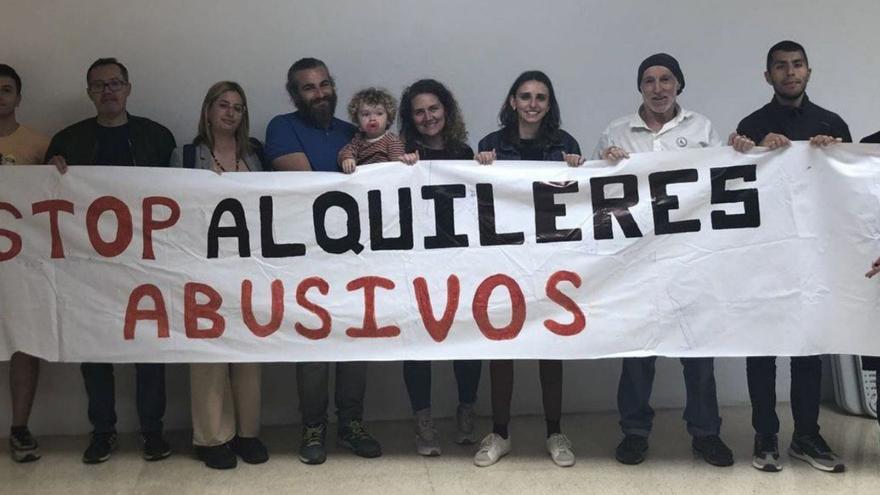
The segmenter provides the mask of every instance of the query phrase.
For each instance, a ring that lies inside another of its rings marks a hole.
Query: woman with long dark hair
[[[491,164],[496,160],[518,160],[563,161],[572,166],[579,166],[586,160],[581,155],[579,144],[570,134],[560,128],[560,110],[552,83],[547,75],[540,71],[525,71],[514,81],[502,105],[499,115],[501,129],[486,136],[479,143],[476,159],[480,164],[487,165]]]
[[[578,166],[584,162],[577,140],[560,128],[560,110],[550,78],[541,71],[528,71],[521,74],[513,83],[502,105],[499,117],[501,129],[488,135],[480,141],[476,160],[484,166],[500,160],[564,161],[570,166]],[[493,432],[484,438],[473,460],[477,466],[490,466],[510,451],[511,442],[508,430],[514,378],[514,360],[495,360],[490,362],[492,408],[493,412]],[[539,366],[547,433],[546,445],[553,462],[562,467],[572,466],[575,460],[570,441],[561,433],[562,384],[563,372],[561,360],[539,360]]]

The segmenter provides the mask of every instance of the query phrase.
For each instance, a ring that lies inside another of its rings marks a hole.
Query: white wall
[[[672,0],[657,2],[570,0],[552,2],[447,0],[442,2],[277,0],[241,2],[231,0],[122,2],[110,0],[4,0],[0,13],[3,25],[0,60],[17,68],[25,83],[19,119],[49,134],[94,112],[85,93],[85,69],[96,57],[115,56],[128,66],[133,86],[128,109],[166,124],[182,143],[192,138],[205,89],[220,78],[238,80],[248,93],[254,135],[261,138],[270,116],[292,110],[283,86],[286,69],[299,57],[314,56],[326,61],[337,80],[341,109],[353,91],[368,85],[381,85],[398,94],[404,86],[421,77],[438,77],[454,91],[464,111],[473,144],[496,127],[498,109],[511,82],[522,70],[541,68],[553,79],[562,108],[563,125],[589,154],[608,120],[634,111],[639,102],[635,73],[642,58],[659,51],[670,52],[680,60],[687,84],[680,103],[710,117],[722,135],[726,135],[744,115],[768,101],[771,93],[762,76],[766,49],[777,40],[792,38],[805,44],[814,71],[809,90],[812,100],[843,115],[857,139],[878,129],[880,67],[876,47],[880,3],[873,0],[810,4],[798,0],[725,2]],[[84,395],[77,367],[68,363],[46,365],[32,424],[39,433],[87,431]],[[566,365],[566,410],[613,409],[619,363],[617,359]],[[400,417],[409,414],[398,363],[372,364],[367,405],[369,418]],[[266,423],[282,423],[296,420],[295,386],[292,365],[268,365],[264,386]],[[743,359],[725,359],[717,362],[719,398],[725,404],[748,402]],[[655,405],[680,405],[684,396],[679,364],[661,359],[655,390]],[[187,380],[184,366],[169,368],[169,426],[184,426],[188,419]],[[535,365],[519,363],[514,412],[539,412],[540,402]],[[120,367],[119,405],[121,429],[135,429],[131,367]],[[436,409],[445,415],[454,410],[454,389],[450,366],[436,366]],[[0,425],[10,421],[6,381],[0,387]],[[779,399],[787,398],[787,360],[781,360]],[[488,413],[488,368],[484,369],[480,408]]]

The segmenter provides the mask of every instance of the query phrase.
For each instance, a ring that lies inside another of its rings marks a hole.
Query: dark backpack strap
[[[253,152],[256,156],[261,166],[261,171],[272,171],[271,164],[266,161],[263,144],[259,140],[254,137],[249,138],[249,143]]]
[[[187,144],[183,146],[183,164],[184,168],[195,168],[195,146],[192,144]]]

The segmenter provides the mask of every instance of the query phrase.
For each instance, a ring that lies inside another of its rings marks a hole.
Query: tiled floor
[[[332,446],[326,464],[308,467],[297,461],[298,427],[266,428],[263,435],[272,456],[267,464],[255,466],[240,464],[237,469],[221,472],[209,470],[192,457],[188,432],[172,432],[169,436],[176,454],[163,462],[148,463],[141,460],[136,435],[121,435],[120,448],[106,464],[92,466],[83,465],[79,458],[87,442],[87,437],[39,437],[44,458],[35,463],[16,465],[4,452],[0,462],[0,494],[97,494],[126,493],[167,495],[184,493],[220,495],[229,493],[402,494],[565,493],[702,494],[787,493],[880,494],[880,429],[874,420],[843,415],[831,407],[823,407],[821,421],[825,438],[847,462],[847,473],[825,474],[783,454],[784,471],[774,474],[760,472],[750,467],[752,436],[749,407],[724,408],[723,437],[735,452],[736,464],[730,468],[715,468],[692,456],[689,439],[680,420],[681,410],[658,411],[647,460],[640,466],[623,466],[612,458],[619,436],[615,413],[566,415],[562,427],[571,439],[578,459],[574,468],[555,468],[544,450],[544,423],[541,417],[518,417],[511,423],[512,453],[494,466],[480,469],[471,464],[475,447],[461,447],[451,443],[452,420],[440,420],[443,456],[424,459],[413,452],[411,422],[377,422],[367,426],[382,443],[385,455],[380,459],[365,460]],[[790,415],[786,403],[778,409],[784,424],[779,446],[786,449],[791,431]],[[491,428],[489,418],[481,418],[477,425],[483,432]]]

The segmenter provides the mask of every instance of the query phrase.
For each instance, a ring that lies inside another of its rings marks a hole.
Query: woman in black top
[[[424,79],[416,82],[404,90],[401,100],[399,116],[399,133],[405,144],[406,153],[400,160],[413,166],[419,159],[434,160],[472,160],[474,156],[473,150],[466,144],[467,134],[458,104],[449,90],[441,83],[432,79]],[[416,421],[416,445],[419,455],[434,456],[441,454],[431,414],[431,361],[405,361],[403,367],[404,378]],[[482,361],[454,360],[453,367],[458,386],[457,431],[455,442],[461,444],[474,444],[474,405],[481,373]]]
[[[492,164],[496,159],[501,160],[565,161],[569,166],[579,166],[586,160],[581,155],[579,144],[570,134],[560,128],[560,110],[550,78],[541,71],[528,71],[521,74],[513,83],[502,105],[499,115],[501,129],[486,136],[479,143],[476,159],[480,164],[487,165]]]
[[[475,158],[481,164],[488,165],[497,160],[565,161],[569,166],[580,166],[584,161],[577,141],[560,127],[560,111],[550,79],[541,71],[526,71],[516,79],[502,105],[499,117],[502,128],[486,136],[479,142],[479,152]],[[514,364],[512,360],[495,360],[490,362],[491,382],[491,398],[493,413],[493,432],[484,438],[473,460],[477,466],[490,466],[510,451],[511,443],[508,432],[513,385]],[[562,402],[562,360],[539,360],[539,366],[547,433],[546,447],[554,462],[561,467],[573,465],[575,461],[570,442],[561,432],[560,426]]]
[[[411,165],[420,159],[435,160],[471,160],[474,156],[473,150],[466,144],[467,132],[457,102],[451,92],[441,82],[431,79],[421,79],[405,89],[401,98],[399,117],[399,133],[407,152],[400,160]]]

